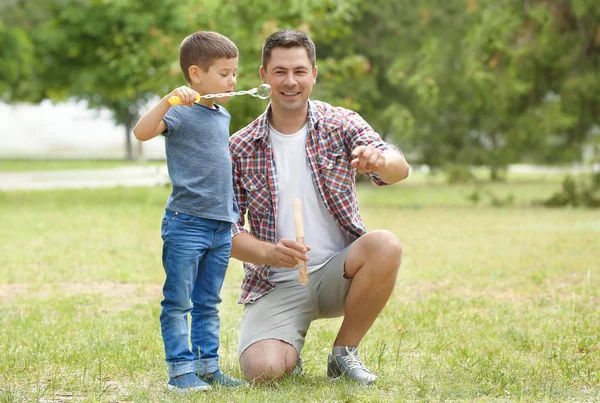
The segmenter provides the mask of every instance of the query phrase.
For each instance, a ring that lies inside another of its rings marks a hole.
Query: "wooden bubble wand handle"
[[[294,199],[293,205],[294,207],[294,217],[296,237],[296,241],[304,245],[304,233],[302,212],[301,199]],[[303,285],[308,284],[308,276],[306,262],[303,260],[297,259],[298,270],[299,276],[299,283]]]

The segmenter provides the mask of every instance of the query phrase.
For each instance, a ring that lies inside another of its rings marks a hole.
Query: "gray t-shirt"
[[[216,110],[195,103],[193,107],[183,106],[172,106],[163,119],[167,127],[164,133],[167,164],[173,188],[166,204],[167,209],[203,218],[232,222],[237,222],[238,212],[234,203],[231,159],[228,146],[231,115],[223,107],[215,105]]]

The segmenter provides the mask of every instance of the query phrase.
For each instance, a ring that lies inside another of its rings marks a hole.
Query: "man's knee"
[[[369,237],[369,241],[372,252],[380,256],[388,257],[392,261],[397,261],[397,265],[399,266],[403,252],[401,244],[395,234],[387,230],[377,230],[364,235]]]
[[[287,374],[291,373],[296,363],[297,355],[294,348],[280,341],[281,346],[265,341],[254,344],[246,349],[242,354],[240,358],[240,366],[247,380],[259,383],[263,383],[281,378]]]

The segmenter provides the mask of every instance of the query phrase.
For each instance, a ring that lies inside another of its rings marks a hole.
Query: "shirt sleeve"
[[[232,237],[242,232],[249,232],[244,228],[245,220],[245,216],[247,208],[247,201],[245,189],[243,187],[241,181],[241,176],[236,159],[232,152],[232,174],[233,178],[234,200],[237,205],[238,211],[238,221],[232,225]]]
[[[163,118],[164,123],[165,121],[166,129],[162,134],[165,136],[171,135],[180,127],[182,119],[182,112],[181,108],[185,107],[187,106],[172,106],[167,112]]]
[[[357,146],[371,146],[383,152],[392,150],[404,155],[400,149],[395,146],[384,141],[376,131],[356,112],[348,110],[346,119],[344,119],[345,123],[344,132],[347,136],[350,150],[354,150]],[[374,183],[379,186],[389,185],[380,178],[378,174],[374,173],[370,173],[369,175]]]

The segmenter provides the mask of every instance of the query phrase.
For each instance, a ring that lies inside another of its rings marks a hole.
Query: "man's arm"
[[[359,114],[350,110],[346,110],[346,115],[344,119],[344,131],[352,152],[351,166],[356,169],[360,173],[366,173],[371,175],[375,183],[379,185],[392,184],[407,178],[410,172],[410,168],[403,155],[400,151],[390,144],[385,142]],[[373,173],[377,174],[377,178],[373,178]]]
[[[241,261],[256,264],[262,264],[277,267],[284,267],[293,268],[296,264],[295,258],[297,258],[307,261],[306,253],[310,248],[291,240],[283,239],[275,244],[260,240],[250,233],[244,228],[246,211],[248,211],[248,199],[242,183],[242,173],[238,165],[237,151],[230,141],[230,151],[232,158],[232,170],[234,197],[238,207],[239,215],[238,221],[232,225],[232,241],[231,256]]]
[[[361,173],[370,172],[375,172],[385,183],[392,184],[398,182],[408,177],[410,168],[403,155],[398,151],[391,149],[386,150],[382,152],[378,149],[371,146],[357,146],[352,153],[353,158],[350,165]]]
[[[274,267],[281,267],[292,268],[296,266],[296,259],[308,261],[306,252],[311,249],[293,240],[286,239],[282,239],[275,244],[259,240],[251,234],[245,232],[241,232],[233,237],[232,242],[231,256],[241,261],[251,263],[268,265]]]

